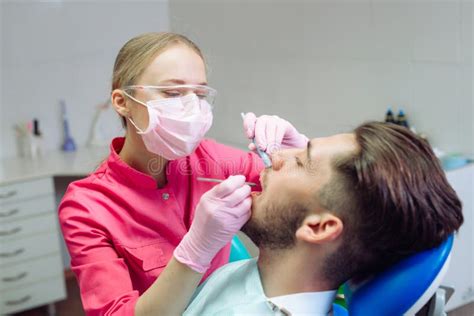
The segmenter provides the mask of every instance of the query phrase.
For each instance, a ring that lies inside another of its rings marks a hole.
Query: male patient
[[[263,192],[253,195],[252,217],[242,230],[253,240],[260,250],[259,258],[230,263],[214,273],[198,291],[185,313],[194,315],[273,314],[275,310],[296,314],[326,315],[330,312],[337,288],[348,279],[361,280],[414,253],[437,246],[460,227],[463,221],[460,201],[448,182],[428,143],[405,128],[392,124],[371,122],[361,125],[351,133],[312,139],[305,149],[285,150],[273,155],[273,168],[263,172],[261,176]]]

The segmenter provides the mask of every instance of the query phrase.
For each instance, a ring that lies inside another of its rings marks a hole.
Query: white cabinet
[[[55,195],[62,192],[54,192],[53,177],[64,176],[74,176],[83,177],[93,171],[107,155],[109,150],[106,146],[98,148],[80,148],[75,152],[64,152],[56,151],[48,152],[36,159],[12,157],[0,160],[0,314],[10,314],[35,307],[52,303],[66,297],[63,266],[60,247],[60,234]]]
[[[39,306],[65,298],[65,293],[63,276],[56,276],[58,277],[43,280],[24,286],[16,288],[12,288],[5,292],[1,292],[0,305],[0,310],[2,314],[9,314],[32,308],[36,306]]]
[[[450,266],[445,278],[442,284],[454,287],[456,291],[446,306],[448,311],[468,303],[474,301],[474,230],[474,205],[473,201],[474,191],[474,164],[462,168],[447,172],[447,176],[448,180],[457,193],[463,204],[463,208],[464,222],[455,238]]]
[[[21,181],[0,185],[0,314],[9,314],[58,301],[66,297],[62,263],[60,252],[59,233],[54,196],[54,189],[51,176],[38,179]]]

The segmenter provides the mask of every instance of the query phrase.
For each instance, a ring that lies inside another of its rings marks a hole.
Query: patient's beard
[[[297,205],[283,207],[269,206],[263,210],[259,210],[263,215],[261,219],[254,216],[242,227],[242,231],[261,249],[275,250],[292,248],[295,244],[295,233],[302,223],[307,213],[306,208]]]

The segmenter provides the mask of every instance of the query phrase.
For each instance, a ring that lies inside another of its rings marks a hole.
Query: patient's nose
[[[284,165],[284,161],[285,161],[284,157],[282,157],[281,152],[276,152],[271,155],[272,165],[272,169],[275,171],[277,171],[281,169]]]

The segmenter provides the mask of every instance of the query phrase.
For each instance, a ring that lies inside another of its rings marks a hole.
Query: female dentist
[[[116,59],[113,72],[111,102],[123,120],[126,131],[125,138],[115,138],[111,144],[109,157],[88,178],[71,183],[59,207],[60,224],[71,258],[71,267],[78,280],[83,305],[87,315],[161,315],[180,314],[185,308],[199,282],[219,267],[228,262],[232,237],[249,218],[251,205],[250,188],[244,181],[258,182],[259,174],[264,167],[260,159],[253,153],[246,153],[203,138],[212,123],[212,106],[215,90],[207,86],[205,63],[200,49],[186,37],[171,33],[147,33],[131,39],[121,49]],[[252,112],[244,117],[244,128],[249,138],[255,138],[260,149],[269,152],[268,144],[286,147],[304,147],[308,139],[286,121],[275,116],[256,117]],[[226,179],[218,185],[196,180],[199,176]]]

